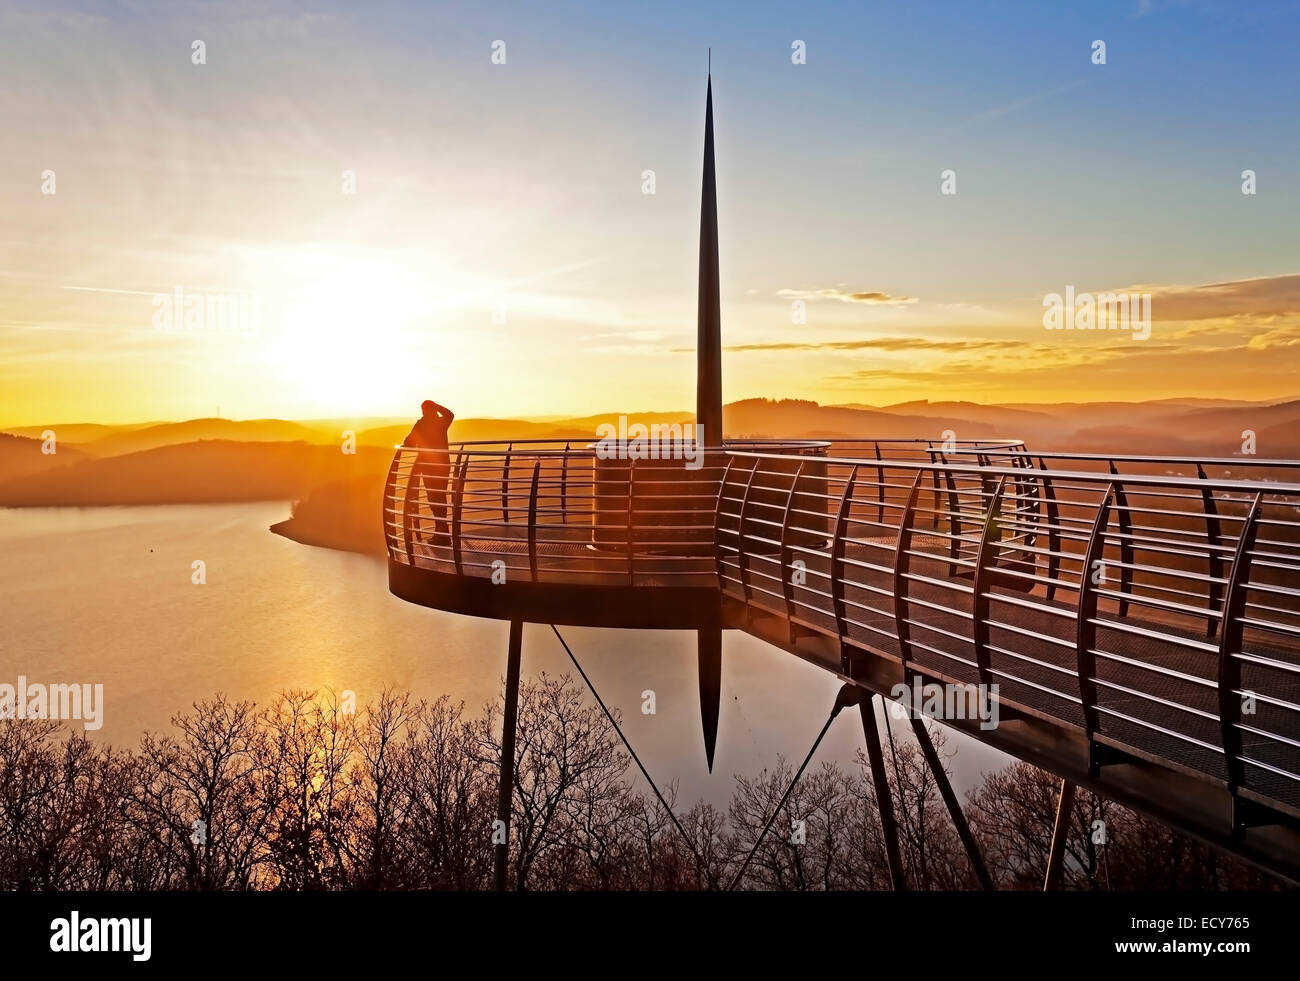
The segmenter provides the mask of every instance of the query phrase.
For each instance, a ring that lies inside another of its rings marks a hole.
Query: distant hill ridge
[[[983,404],[974,402],[915,400],[878,407],[864,403],[822,404],[810,400],[754,398],[735,401],[724,406],[724,423],[729,436],[848,437],[939,437],[947,429],[961,438],[1015,437],[1039,447],[1091,451],[1196,452],[1220,455],[1238,450],[1243,429],[1256,432],[1260,455],[1295,456],[1300,446],[1300,399],[1253,402],[1193,397],[1132,402]],[[414,420],[381,418],[292,420],[274,419],[233,420],[213,417],[182,421],[113,425],[90,423],[16,427],[3,432],[35,439],[48,428],[57,434],[62,459],[33,461],[28,453],[33,444],[17,445],[10,440],[0,452],[0,482],[37,470],[48,469],[73,460],[72,451],[88,457],[111,458],[146,450],[210,440],[255,443],[301,442],[338,447],[345,431],[354,431],[358,445],[388,449],[403,439]],[[693,415],[689,410],[608,412],[582,416],[523,419],[495,418],[458,418],[450,431],[453,440],[594,439],[601,423],[616,423],[620,415],[648,424],[690,421]]]

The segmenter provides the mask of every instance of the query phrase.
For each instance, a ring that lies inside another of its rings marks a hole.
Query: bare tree
[[[406,867],[413,887],[446,889],[477,889],[486,887],[492,866],[493,850],[487,832],[495,812],[496,794],[492,773],[478,757],[475,733],[463,716],[463,703],[454,703],[444,695],[428,706],[422,706],[416,721],[416,733],[398,777],[402,791],[407,797],[405,840],[408,846]]]
[[[607,719],[597,706],[587,704],[567,674],[557,679],[542,673],[536,682],[521,685],[519,697],[511,829],[512,875],[516,890],[530,888],[532,869],[545,859],[547,863],[546,887],[563,888],[572,876],[572,856],[564,853],[573,846],[574,835],[586,835],[586,847],[597,848],[594,812],[611,805],[621,795],[620,782],[630,763]],[[491,703],[476,728],[481,759],[495,770],[502,754],[499,733],[502,701]]]
[[[263,711],[220,695],[173,719],[174,735],[145,734],[136,753],[115,750],[47,721],[0,719],[0,889],[481,889],[489,883],[500,749],[501,698],[472,720],[445,696],[430,705],[389,690],[354,719],[343,714],[336,695],[289,690]],[[792,775],[785,760],[754,778],[738,777],[727,811],[699,802],[679,816],[684,838],[665,806],[628,782],[629,761],[608,718],[566,678],[543,677],[521,687],[512,815],[511,878],[516,889],[706,889],[728,884],[753,850],[742,886],[770,890],[886,889],[890,884],[878,804],[864,755],[849,773],[827,763],[802,776],[776,814]],[[1168,889],[1277,888],[1276,881],[1160,823],[1089,793],[1078,793],[1071,813],[1063,884],[1070,889]],[[968,798],[967,812],[992,874],[1004,888],[1041,889],[1055,817],[1059,779],[1019,762],[985,777]],[[884,755],[909,889],[972,889],[974,877],[918,744],[891,739]],[[943,734],[936,726],[930,734],[946,768]],[[677,788],[671,783],[664,794],[669,808],[677,808]],[[769,818],[772,830],[754,848]]]
[[[180,739],[144,735],[135,776],[133,819],[138,831],[156,834],[161,847],[180,859],[179,868],[168,873],[180,876],[175,885],[190,889],[242,889],[254,887],[266,812],[256,788],[267,755],[263,730],[258,725],[251,701],[232,703],[219,693],[213,700],[194,703],[194,713],[174,716],[171,724],[180,731]]]
[[[261,782],[263,804],[269,816],[266,831],[267,862],[278,889],[313,890],[329,888],[345,881],[346,832],[353,816],[353,798],[346,783],[356,735],[348,717],[342,715],[337,697],[332,694],[322,702],[315,692],[299,691],[284,692],[261,718],[266,734],[266,763]]]
[[[391,888],[399,883],[401,874],[397,857],[400,851],[399,832],[404,825],[407,799],[400,777],[406,766],[407,743],[411,727],[418,717],[421,706],[413,704],[409,694],[386,689],[381,694],[377,705],[367,705],[359,716],[356,727],[356,743],[360,759],[352,774],[351,785],[355,803],[355,830],[345,846],[353,867],[352,887],[368,889]]]

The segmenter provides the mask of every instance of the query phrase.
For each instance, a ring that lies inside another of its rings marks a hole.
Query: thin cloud
[[[1040,92],[1031,94],[1002,105],[978,112],[948,128],[945,133],[951,134],[1004,117],[1021,109],[1045,100],[1085,84],[1086,79],[1080,79]]]
[[[1024,341],[1015,340],[975,339],[938,340],[917,337],[883,337],[848,341],[824,341],[756,343],[727,346],[725,350],[735,352],[798,350],[832,350],[843,351],[874,350],[890,352],[928,351],[947,352],[1022,349],[1026,346]]]
[[[849,291],[832,288],[815,290],[782,289],[777,291],[777,295],[788,298],[817,300],[830,299],[848,303],[885,304],[898,305],[916,303],[916,298],[904,296],[894,296],[878,291]]]
[[[1151,293],[1151,318],[1161,321],[1189,321],[1236,317],[1272,317],[1300,313],[1300,273],[1279,276],[1187,286],[1181,285],[1139,284],[1114,292]]]

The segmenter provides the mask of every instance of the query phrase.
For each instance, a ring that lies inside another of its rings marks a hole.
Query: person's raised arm
[[[434,406],[440,418],[450,425],[455,417],[453,411],[435,402]]]

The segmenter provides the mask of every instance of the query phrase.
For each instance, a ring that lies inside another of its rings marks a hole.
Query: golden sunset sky
[[[200,4],[72,5],[21,1],[0,11],[0,425],[267,416],[410,415],[430,395],[468,417],[688,408],[694,403],[695,296],[706,49],[712,45],[719,197],[725,395],[883,404],[921,398],[1008,402],[1130,400],[1185,396],[1263,399],[1300,395],[1300,199],[1294,182],[1300,139],[1294,120],[1296,12],[1286,7],[1114,2],[1079,11],[1024,5],[729,6],[568,4],[548,12],[534,4],[254,4],[216,12]],[[1152,336],[1044,330],[1043,297],[1066,290],[1151,292]],[[154,297],[181,287],[188,295],[247,294],[259,300],[258,330],[156,330]],[[941,172],[952,169],[958,193],[940,194]],[[791,64],[792,41],[806,42],[807,64]],[[1107,40],[1106,64],[1092,63],[1093,39]],[[1257,173],[1257,194],[1241,193],[1245,169]],[[492,64],[493,41],[505,41],[505,64]],[[793,301],[806,303],[806,323],[792,323]],[[206,64],[192,63],[193,41],[204,41]]]

